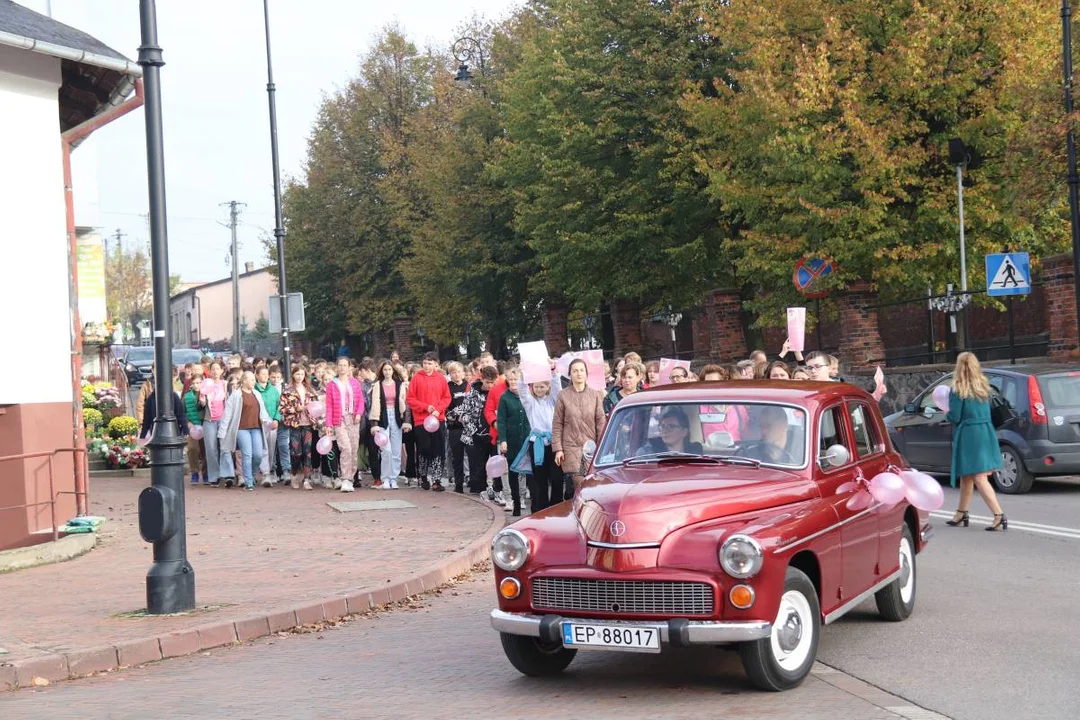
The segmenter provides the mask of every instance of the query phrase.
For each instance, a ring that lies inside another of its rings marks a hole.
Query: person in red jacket
[[[498,436],[496,424],[497,410],[501,399],[507,388],[507,383],[500,366],[500,373],[499,378],[492,387],[488,394],[484,409],[484,417],[490,428],[492,446],[498,448]]]
[[[439,492],[445,491],[442,484],[446,431],[444,420],[446,411],[450,404],[451,398],[446,378],[439,371],[438,356],[432,352],[424,354],[422,369],[411,381],[406,392],[406,399],[413,416],[414,424],[413,428],[418,456],[417,471],[421,481],[421,487]],[[440,422],[436,432],[430,432],[424,428],[424,420],[430,415]]]

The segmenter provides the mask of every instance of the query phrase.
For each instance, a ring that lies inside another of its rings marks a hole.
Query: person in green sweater
[[[264,446],[268,451],[263,455],[260,465],[261,483],[262,487],[272,487],[274,483],[270,473],[272,462],[271,457],[277,447],[278,428],[281,418],[279,406],[280,402],[280,387],[270,382],[270,368],[266,365],[260,365],[256,371],[256,378],[255,391],[261,396],[268,415],[271,419],[270,426],[263,426]]]
[[[182,401],[189,429],[189,434],[187,438],[187,457],[192,486],[197,485],[201,482],[209,485],[209,479],[207,473],[205,452],[202,438],[193,438],[190,433],[190,428],[202,425],[204,411],[203,406],[204,400],[200,395],[200,390],[203,378],[202,373],[193,375],[188,391],[183,394]]]
[[[504,370],[507,390],[500,399],[496,417],[496,424],[499,441],[499,451],[510,463],[517,457],[531,432],[530,424],[519,395],[520,370],[514,366]],[[512,510],[513,516],[521,516],[520,476],[516,478],[512,472],[509,481],[511,493],[511,500],[505,509]]]

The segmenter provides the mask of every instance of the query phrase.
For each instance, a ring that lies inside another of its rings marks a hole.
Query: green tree
[[[686,145],[694,133],[679,99],[689,86],[705,88],[724,65],[724,52],[702,24],[700,4],[667,0],[645,3],[634,0],[607,0],[585,3],[566,0],[529,3],[532,22],[522,36],[519,61],[506,75],[503,101],[508,147],[498,169],[516,201],[515,225],[537,252],[543,269],[534,279],[534,288],[546,295],[563,294],[581,308],[593,308],[606,298],[626,298],[654,306],[696,304],[704,290],[732,273],[720,250],[728,231],[717,200],[705,194],[705,181]]]
[[[106,302],[108,315],[114,320],[129,323],[133,326],[142,320],[150,317],[153,299],[150,276],[149,258],[139,247],[126,248],[118,242],[106,259]]]
[[[763,290],[751,306],[779,320],[778,309],[797,300],[790,278],[795,260],[808,253],[829,256],[839,263],[838,286],[860,279],[871,280],[887,293],[917,294],[959,279],[955,169],[948,161],[947,139],[959,136],[983,158],[982,166],[968,172],[966,199],[970,285],[978,286],[982,254],[1008,246],[1040,253],[1060,244],[1060,192],[1034,205],[1023,198],[1026,189],[1014,183],[1030,170],[1029,157],[1046,156],[1031,132],[1046,125],[1055,51],[1052,2],[1004,3],[993,0],[862,1],[820,0],[778,0],[768,3],[715,4],[702,9],[709,32],[724,35],[734,66],[715,81],[715,94],[686,94],[683,105],[692,114],[699,168],[709,176],[708,194],[737,220],[739,231],[723,244],[738,264],[738,274]]]

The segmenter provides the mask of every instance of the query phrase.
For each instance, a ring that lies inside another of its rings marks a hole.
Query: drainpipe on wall
[[[82,357],[82,327],[78,307],[77,241],[73,197],[73,186],[71,166],[71,150],[96,130],[143,105],[143,88],[142,79],[134,80],[135,96],[66,131],[61,134],[64,190],[68,240],[69,290],[71,321],[73,416],[74,423],[73,446],[85,452],[75,453],[75,471],[76,510],[78,515],[87,514],[88,460],[85,450],[86,446],[85,429],[82,416],[82,393],[81,389]]]

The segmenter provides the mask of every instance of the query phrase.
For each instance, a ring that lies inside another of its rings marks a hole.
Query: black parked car
[[[993,388],[992,415],[1000,444],[1004,468],[993,475],[994,486],[1004,494],[1028,493],[1036,477],[1080,474],[1080,368],[1058,365],[1043,364],[983,368]],[[885,418],[893,444],[912,466],[926,472],[949,475],[951,465],[953,427],[933,403],[933,390],[941,384],[951,382],[951,373],[931,385],[901,411]]]
[[[121,364],[127,376],[129,386],[134,386],[150,379],[152,374],[151,369],[154,362],[154,346],[134,346],[129,349],[125,357],[121,360]],[[174,348],[172,352],[172,360],[174,367],[181,367],[187,363],[198,363],[201,359],[202,353],[199,349],[179,348]]]

